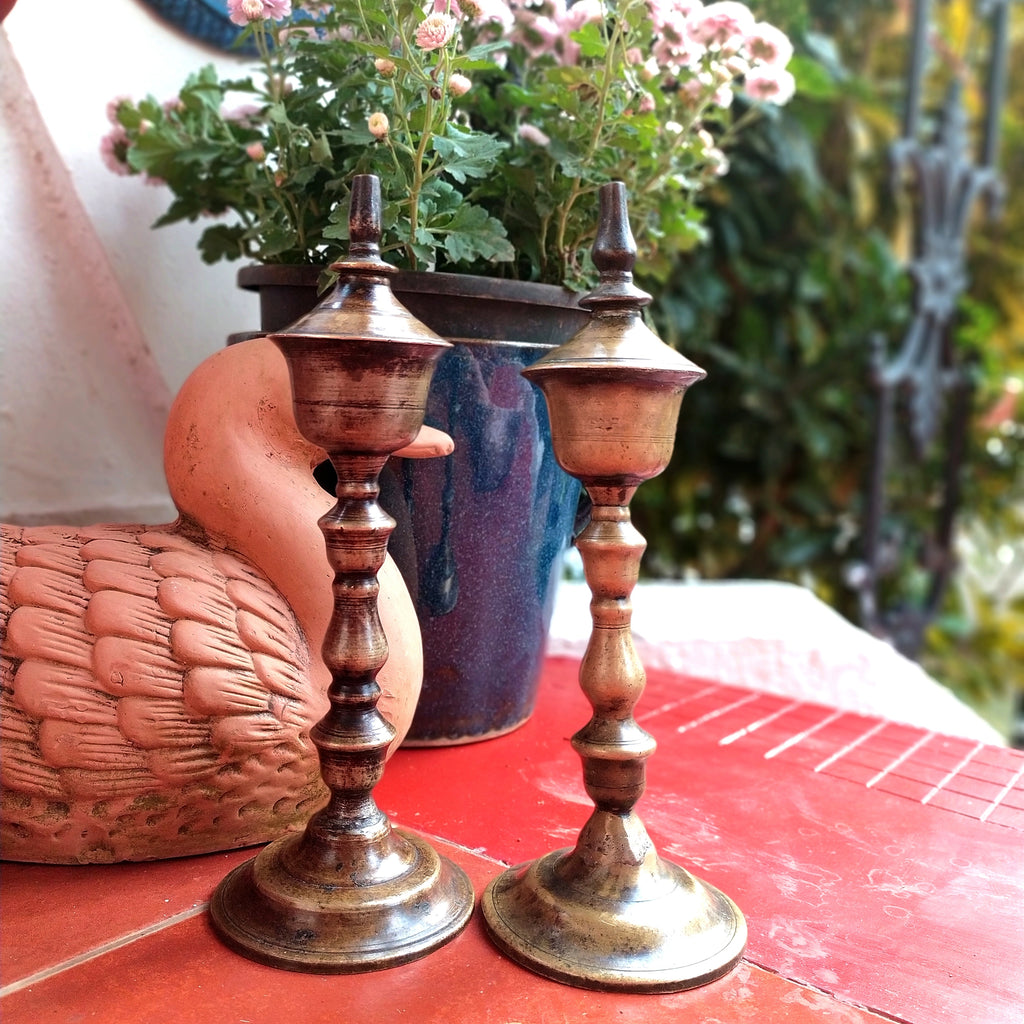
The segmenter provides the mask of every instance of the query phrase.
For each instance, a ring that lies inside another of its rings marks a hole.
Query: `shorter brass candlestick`
[[[624,186],[615,182],[602,188],[599,231],[593,252],[601,284],[580,303],[591,310],[591,320],[575,337],[522,372],[541,388],[548,403],[555,455],[565,470],[582,481],[594,504],[590,523],[577,540],[592,596],[593,631],[580,669],[580,684],[593,708],[593,717],[571,740],[582,760],[585,786],[596,807],[572,850],[560,850],[502,873],[486,889],[481,906],[491,938],[512,959],[545,976],[586,988],[635,991],[672,991],[700,985],[728,973],[742,955],[747,931],[741,912],[726,895],[659,856],[634,808],[645,787],[645,764],[656,743],[635,721],[632,714],[646,679],[632,640],[630,595],[636,582],[645,541],[631,524],[628,506],[637,485],[663,471],[671,456],[680,403],[686,387],[705,376],[705,372],[661,342],[643,323],[640,310],[651,298],[632,284],[635,247],[628,224]]]
[[[378,575],[395,522],[378,506],[378,475],[390,454],[410,443],[422,425],[428,388],[436,360],[449,344],[414,319],[393,297],[386,278],[393,269],[379,258],[380,196],[378,179],[365,174],[354,179],[350,215],[349,258],[332,266],[340,276],[333,293],[312,312],[272,338],[288,359],[297,424],[304,437],[326,450],[337,473],[337,505],[320,520],[333,577],[334,611],[322,648],[331,677],[329,711],[311,732],[330,794],[329,804],[312,818],[302,834],[281,839],[229,874],[215,891],[210,910],[214,926],[226,942],[247,957],[277,967],[309,972],[348,973],[386,968],[417,959],[453,938],[466,925],[473,909],[473,888],[466,874],[420,838],[394,828],[373,801],[372,791],[383,773],[386,750],[396,733],[376,709],[380,691],[375,677],[387,659],[388,647],[377,611]]]

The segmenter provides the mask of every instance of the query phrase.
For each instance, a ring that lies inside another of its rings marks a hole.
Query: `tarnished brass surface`
[[[377,178],[363,175],[353,180],[349,257],[334,266],[340,276],[334,292],[312,312],[272,338],[288,359],[297,424],[306,438],[326,450],[337,473],[337,505],[319,521],[333,575],[334,610],[322,650],[331,678],[329,711],[310,733],[331,798],[300,835],[279,840],[228,875],[216,890],[210,908],[215,929],[229,945],[251,959],[274,966],[309,972],[347,973],[391,967],[421,957],[454,937],[467,923],[473,908],[473,890],[467,875],[420,838],[395,830],[375,803],[371,792],[383,773],[385,753],[395,733],[376,708],[380,690],[375,677],[387,659],[388,647],[377,611],[378,575],[395,522],[378,505],[378,476],[389,455],[410,443],[420,428],[434,362],[448,344],[417,321],[394,300],[386,279],[392,268],[379,259],[380,198]]]
[[[317,973],[350,973],[388,968],[415,960],[444,944],[463,928],[472,909],[472,891],[463,872],[438,854],[421,838],[392,828],[374,839],[296,836],[277,841],[229,874],[216,891],[210,907],[218,932],[227,944],[250,959],[277,967]]]
[[[659,856],[634,808],[644,791],[646,762],[655,749],[654,739],[633,719],[633,710],[644,689],[645,675],[632,640],[630,595],[636,583],[645,542],[630,521],[628,505],[638,484],[663,471],[671,456],[682,393],[705,372],[661,342],[643,323],[639,310],[650,298],[631,283],[635,248],[627,221],[624,188],[617,182],[601,189],[601,221],[593,252],[602,283],[580,303],[592,310],[591,321],[571,340],[524,371],[543,391],[549,407],[555,453],[561,465],[584,484],[594,504],[590,523],[577,540],[592,598],[593,630],[580,670],[580,685],[594,709],[592,718],[571,740],[583,763],[585,789],[596,805],[575,846],[505,872],[489,885],[482,900],[483,917],[494,941],[509,957],[545,976],[582,987],[636,991],[671,991],[696,986],[722,976],[736,964],[746,944],[746,924],[736,905],[724,894]]]

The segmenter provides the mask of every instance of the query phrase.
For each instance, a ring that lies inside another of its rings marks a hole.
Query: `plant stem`
[[[623,36],[622,26],[631,6],[627,4],[623,11],[613,19],[611,33],[607,40],[604,64],[601,71],[598,99],[593,106],[596,116],[587,150],[583,161],[586,166],[591,163],[601,143],[606,123],[607,104],[613,81],[613,73],[620,65],[625,63],[622,44]],[[566,237],[570,214],[577,200],[595,190],[596,186],[581,188],[582,176],[576,175],[572,181],[568,197],[562,205],[557,224],[555,243],[563,279],[567,277],[570,263],[574,262],[579,240],[574,241],[572,248],[566,246]],[[607,32],[607,24],[602,26]]]

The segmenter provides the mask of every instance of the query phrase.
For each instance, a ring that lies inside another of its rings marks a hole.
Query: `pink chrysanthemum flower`
[[[292,7],[291,0],[227,0],[227,10],[230,21],[235,24],[244,26],[251,22],[268,19],[281,20],[289,15]]]
[[[443,47],[450,41],[456,30],[457,26],[457,20],[446,13],[435,12],[430,14],[421,22],[416,31],[415,36],[416,44],[425,51],[432,51]]]
[[[253,21],[261,20],[263,16],[263,5],[262,0],[227,0],[227,10],[230,21],[235,24],[244,26]]]
[[[686,0],[648,0],[648,8],[653,26],[658,33],[663,33],[667,28],[671,34],[674,30],[673,27],[684,24],[688,16],[696,9],[702,6],[700,2],[686,2]]]
[[[554,49],[564,36],[562,30],[556,21],[549,17],[541,15],[523,19],[518,26],[515,35],[516,40],[521,42],[527,52],[532,56],[539,56]]]
[[[706,52],[705,47],[689,37],[686,33],[684,27],[680,25],[678,31],[668,31],[657,39],[652,49],[653,56],[660,67],[674,73],[683,68],[697,68]]]
[[[732,52],[738,51],[754,28],[754,16],[746,5],[735,0],[722,0],[693,11],[686,21],[688,33],[693,40],[707,47],[715,47],[723,51]]]
[[[777,105],[785,105],[795,93],[795,80],[792,74],[784,69],[761,64],[751,69],[744,79],[744,89],[751,98]]]
[[[758,63],[784,69],[793,55],[792,41],[779,29],[768,23],[757,23],[746,38],[746,50],[751,60]]]
[[[100,141],[100,153],[105,166],[115,174],[126,176],[134,173],[132,169],[127,162],[127,152],[129,145],[129,140],[124,127],[118,124],[113,127]]]

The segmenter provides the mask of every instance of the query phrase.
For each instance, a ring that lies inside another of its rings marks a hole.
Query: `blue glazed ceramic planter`
[[[521,376],[521,370],[573,335],[587,320],[573,293],[551,286],[462,275],[399,272],[394,278],[394,292],[413,314],[455,345],[438,363],[428,402],[426,422],[453,435],[456,453],[442,460],[392,460],[382,477],[381,503],[399,523],[388,546],[414,597],[424,644],[424,684],[407,744],[442,745],[475,741],[507,732],[524,723],[533,709],[558,575],[577,511],[579,485],[554,462],[544,397]],[[260,289],[263,330],[281,329],[315,304],[316,267],[252,267],[240,271],[239,284]],[[278,281],[268,291],[267,276]]]
[[[556,582],[576,511],[579,486],[554,463],[544,399],[519,373],[545,351],[537,346],[484,343],[459,343],[439,364],[428,403],[427,422],[453,435],[457,453],[448,459],[401,461],[402,497],[413,526],[417,575],[414,592],[424,643],[424,687],[407,743],[459,743],[506,732],[523,723],[532,711]]]

